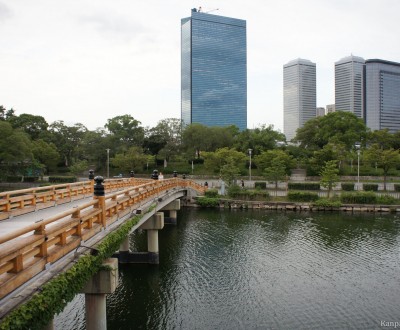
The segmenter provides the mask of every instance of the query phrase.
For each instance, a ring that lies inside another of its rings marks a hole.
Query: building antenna
[[[209,13],[220,9],[218,8],[217,8],[210,10],[205,12],[205,13]],[[201,7],[200,6],[200,8],[201,8]]]

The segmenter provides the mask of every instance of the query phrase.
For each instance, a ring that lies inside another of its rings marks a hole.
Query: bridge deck
[[[51,207],[46,208],[31,212],[20,215],[14,216],[8,219],[0,221],[0,233],[1,235],[10,233],[22,228],[26,227],[30,225],[52,217],[65,211],[70,209],[75,208],[93,199],[91,195],[90,197],[87,197]]]

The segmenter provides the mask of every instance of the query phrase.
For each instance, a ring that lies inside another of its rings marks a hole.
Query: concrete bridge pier
[[[171,224],[176,225],[177,223],[177,211],[180,210],[181,203],[180,199],[177,199],[175,200],[161,209],[161,211],[166,212],[168,212],[168,217],[165,217],[164,215],[164,220],[165,224]]]
[[[86,330],[104,330],[107,328],[106,309],[106,295],[114,292],[118,284],[118,259],[111,258],[104,261],[103,266],[106,266],[92,277],[88,282],[82,291],[85,295],[86,326]]]
[[[157,212],[151,217],[142,225],[138,228],[147,230],[148,252],[129,252],[129,237],[126,237],[120,246],[119,252],[114,254],[113,257],[118,259],[119,263],[140,263],[159,264],[159,252],[158,235],[158,231],[164,227],[164,216],[163,212]]]
[[[158,234],[158,230],[161,230],[164,226],[164,214],[161,212],[157,212],[147,221],[139,228],[147,230],[148,250],[148,263],[153,264],[159,264],[159,253]]]

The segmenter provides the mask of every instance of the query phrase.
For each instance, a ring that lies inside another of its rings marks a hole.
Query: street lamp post
[[[251,183],[251,170],[252,158],[251,160],[252,153],[252,149],[248,149],[250,162],[249,163],[249,180]]]
[[[358,158],[357,161],[357,190],[359,190],[359,183],[360,185],[359,176],[360,160],[360,150],[361,144],[358,142],[356,142],[355,145],[356,151],[357,149],[357,154]]]
[[[107,178],[109,178],[109,155],[110,149],[108,148],[106,149],[107,153]]]

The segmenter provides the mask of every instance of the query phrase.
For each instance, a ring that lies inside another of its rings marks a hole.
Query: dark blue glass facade
[[[208,126],[223,126],[236,125],[241,130],[247,129],[247,62],[246,39],[246,21],[198,12],[192,12],[192,16],[181,20],[181,115],[184,125],[198,123]]]

